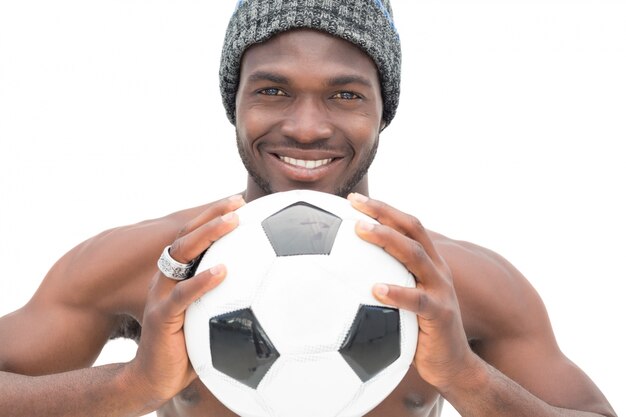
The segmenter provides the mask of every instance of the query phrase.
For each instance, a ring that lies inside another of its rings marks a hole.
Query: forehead
[[[298,29],[281,33],[262,43],[254,45],[247,49],[243,56],[241,63],[241,75],[242,80],[253,72],[259,70],[268,70],[283,72],[293,72],[297,74],[312,73],[320,75],[327,71],[349,73],[370,79],[378,85],[378,72],[374,61],[364,52],[352,43],[320,31],[308,29]]]

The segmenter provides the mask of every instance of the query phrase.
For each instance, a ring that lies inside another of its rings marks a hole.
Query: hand
[[[132,378],[139,378],[139,382],[145,386],[146,397],[155,410],[186,387],[197,377],[188,359],[183,330],[185,311],[192,302],[217,286],[225,278],[226,270],[223,265],[217,265],[187,280],[180,282],[167,278],[160,271],[155,276],[148,294],[143,318],[141,339],[135,359],[130,364]],[[182,229],[169,250],[172,258],[182,263],[187,263],[199,256],[215,241],[235,228],[238,223],[238,217],[231,212],[244,204],[243,198],[238,195],[215,203]]]
[[[448,266],[437,250],[427,231],[417,219],[385,204],[358,194],[351,194],[348,198],[354,207],[378,221],[380,226],[363,222],[357,224],[357,234],[365,240],[379,246],[403,263],[416,279],[416,288],[408,288],[377,283],[373,290],[375,297],[383,303],[416,313],[419,326],[419,335],[414,364],[422,378],[443,393],[459,378],[464,378],[472,374],[472,367],[477,364],[477,357],[470,349],[463,326],[459,303],[456,296],[452,275]]]

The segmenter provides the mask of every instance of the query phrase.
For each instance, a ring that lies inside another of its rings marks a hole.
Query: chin
[[[350,192],[343,193],[340,186],[335,184],[331,185],[326,185],[311,183],[298,183],[286,184],[269,184],[268,189],[265,190],[267,194],[270,194],[278,192],[283,192],[295,190],[306,190],[322,192],[339,196],[346,197]]]

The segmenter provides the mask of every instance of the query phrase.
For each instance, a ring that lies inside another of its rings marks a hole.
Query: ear
[[[379,133],[381,133],[387,126],[387,124],[385,120],[381,118],[381,120],[379,128]]]

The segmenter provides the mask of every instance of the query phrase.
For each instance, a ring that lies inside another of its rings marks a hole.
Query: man
[[[181,326],[186,305],[227,278],[227,265],[218,265],[197,277],[177,283],[156,269],[160,253],[164,263],[189,263],[238,224],[234,209],[268,193],[296,188],[309,188],[347,196],[356,208],[379,220],[383,226],[356,228],[360,237],[380,246],[404,263],[417,279],[417,290],[378,285],[372,290],[383,302],[416,312],[421,331],[414,364],[401,384],[370,416],[438,415],[444,397],[463,415],[560,416],[615,415],[607,401],[590,380],[558,350],[541,299],[517,270],[496,254],[471,244],[456,242],[423,228],[414,217],[368,197],[367,169],[375,155],[379,133],[393,120],[399,92],[399,43],[388,2],[361,0],[338,6],[331,2],[306,3],[294,1],[273,2],[241,1],[230,23],[225,43],[221,72],[222,92],[228,116],[237,129],[239,151],[249,174],[245,192],[204,206],[177,212],[167,217],[105,232],[76,247],[56,263],[28,305],[0,320],[0,410],[7,415],[108,415],[140,415],[157,409],[162,416],[232,415],[197,381],[186,357]],[[108,338],[120,335],[140,338],[134,319],[143,326],[136,358],[128,363],[89,368]]]

